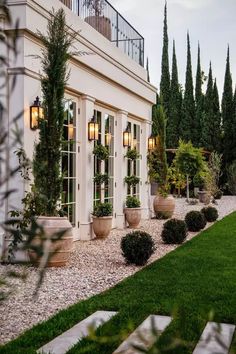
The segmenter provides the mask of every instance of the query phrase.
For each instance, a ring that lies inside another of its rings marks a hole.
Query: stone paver
[[[64,354],[84,337],[88,336],[90,327],[96,329],[104,323],[110,320],[114,316],[116,315],[116,312],[106,311],[98,311],[93,314],[56,338],[50,342],[39,349],[36,353],[43,354]]]
[[[172,319],[170,317],[166,316],[150,315],[128,338],[127,340],[122,343],[119,347],[113,354],[140,354],[140,352],[132,347],[135,346],[140,346],[146,349],[150,348],[154,343],[156,339],[156,335],[153,333],[153,329],[160,335],[170,323]]]
[[[218,324],[214,322],[208,322],[196,347],[193,354],[228,354],[232,340],[235,329],[235,325],[225,324]]]

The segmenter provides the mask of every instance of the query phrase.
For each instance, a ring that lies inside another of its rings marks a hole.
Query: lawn
[[[9,354],[25,353],[29,354],[34,353],[37,349],[97,310],[113,310],[118,312],[117,316],[97,331],[98,335],[107,336],[115,335],[129,326],[130,320],[136,327],[150,314],[172,315],[174,311],[182,314],[176,317],[168,328],[158,341],[160,349],[166,348],[166,343],[176,335],[193,344],[188,348],[181,348],[167,351],[172,354],[184,354],[191,353],[209,317],[209,312],[214,311],[214,321],[236,324],[236,213],[233,213],[179,248],[132,276],[123,281],[110,290],[74,305],[67,309],[60,312],[49,320],[26,332],[15,340],[0,348],[0,353]],[[115,337],[105,344],[100,341],[99,345],[85,339],[69,351],[68,353],[111,354],[120,343],[119,337]]]

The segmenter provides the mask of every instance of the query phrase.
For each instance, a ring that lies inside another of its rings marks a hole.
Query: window
[[[75,226],[75,216],[76,198],[75,194],[76,188],[76,104],[71,100],[66,100],[64,107],[64,118],[63,133],[62,156],[62,163],[63,185],[63,189],[61,201],[61,205],[63,210],[68,217],[72,225]]]
[[[135,149],[134,148],[140,153],[140,125],[129,122],[128,121],[128,126],[132,134],[132,139],[133,137],[131,149]],[[133,161],[129,160],[127,162],[127,175],[129,176],[133,175],[139,177],[140,177],[140,159],[138,159]],[[140,189],[140,185],[138,184],[135,186],[127,186],[127,195],[130,196],[134,196],[138,198],[139,198]]]
[[[96,157],[94,157],[94,175],[99,174],[97,173],[103,174],[107,174],[109,177],[109,181],[100,186],[94,182],[94,205],[101,201],[102,202],[110,202],[113,206],[114,192],[114,117],[106,113],[95,110],[94,112],[96,119],[99,124],[99,140],[93,144],[101,144],[107,147],[109,151],[109,159],[105,160],[100,163]]]

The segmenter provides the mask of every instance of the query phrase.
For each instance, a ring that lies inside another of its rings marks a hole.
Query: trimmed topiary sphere
[[[169,244],[180,244],[186,239],[187,235],[187,226],[185,222],[185,221],[180,220],[176,219],[171,219],[164,224],[164,227],[161,236],[164,243]]]
[[[145,232],[138,231],[134,231],[136,232],[129,233],[121,239],[121,248],[123,253],[122,253],[127,262],[127,263],[136,265],[141,266],[147,263],[148,260],[155,250],[154,242],[151,236]]]
[[[213,207],[209,206],[210,207],[206,207],[201,210],[201,211],[205,217],[208,222],[213,222],[217,220],[219,216],[218,213],[217,209]]]
[[[199,211],[190,211],[185,217],[185,221],[187,225],[188,230],[194,232],[195,232],[199,231],[205,227],[207,222],[204,215]]]

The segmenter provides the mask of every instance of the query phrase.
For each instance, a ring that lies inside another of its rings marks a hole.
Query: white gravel
[[[77,242],[68,267],[56,269],[48,269],[43,284],[40,289],[37,299],[33,299],[32,296],[38,276],[37,270],[33,268],[27,268],[28,277],[25,283],[18,279],[14,279],[14,292],[7,300],[0,305],[0,343],[5,343],[14,338],[27,329],[38,323],[47,319],[58,311],[111,287],[128,276],[133,274],[141,268],[139,267],[126,265],[120,251],[120,243],[122,236],[126,234],[128,230],[113,230],[111,234],[107,240],[95,240],[88,242]],[[151,234],[155,240],[156,248],[155,254],[151,258],[149,262],[150,263],[160,258],[178,246],[163,245],[160,235],[164,221],[156,220],[142,221],[141,229]],[[236,209],[236,197],[223,197],[218,203],[217,207],[221,219]],[[186,213],[191,210],[200,210],[202,207],[202,203],[194,206],[187,205],[184,199],[177,199],[174,217],[183,219]],[[23,266],[6,266],[0,265],[0,275],[9,270],[20,271],[24,271]],[[197,233],[189,233],[188,240],[195,236]]]

